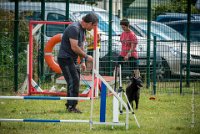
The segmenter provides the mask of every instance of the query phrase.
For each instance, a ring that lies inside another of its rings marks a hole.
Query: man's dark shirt
[[[60,48],[58,56],[58,58],[67,58],[71,57],[75,62],[77,60],[78,56],[72,49],[71,47],[70,40],[69,41],[70,37],[72,39],[78,40],[78,46],[81,47],[82,47],[83,43],[85,39],[85,29],[82,28],[80,22],[75,22],[73,23],[66,28],[63,34]]]

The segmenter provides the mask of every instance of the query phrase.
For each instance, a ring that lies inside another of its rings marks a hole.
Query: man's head
[[[122,19],[120,22],[120,24],[123,30],[126,31],[129,27],[129,23],[128,19]]]
[[[93,26],[97,26],[98,22],[98,18],[96,14],[93,12],[91,12],[87,14],[82,18],[83,24],[83,28],[85,28],[85,29],[90,31],[91,30],[95,27]]]

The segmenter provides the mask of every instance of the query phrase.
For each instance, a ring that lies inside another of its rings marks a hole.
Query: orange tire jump
[[[45,55],[44,57],[47,64],[53,71],[59,74],[60,74],[62,73],[60,68],[58,64],[57,62],[56,64],[54,57],[52,53],[53,51],[54,46],[58,43],[60,43],[62,38],[62,34],[57,34],[53,36],[47,43],[44,50]]]
[[[56,62],[52,53],[53,51],[54,46],[59,43],[61,42],[62,38],[62,34],[57,34],[53,36],[47,43],[44,50],[45,55],[44,57],[47,64],[53,71],[59,74],[63,73],[62,72],[59,65]],[[80,58],[79,56],[77,60],[78,62],[80,65]]]

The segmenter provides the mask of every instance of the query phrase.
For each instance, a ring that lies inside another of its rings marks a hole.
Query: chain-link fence
[[[198,83],[200,76],[200,35],[200,11],[195,8],[195,1],[188,2],[184,0],[181,1],[171,0],[99,0],[77,1],[79,0],[59,1],[48,1],[14,2],[5,2],[2,0],[0,4],[0,80],[0,90],[2,94],[9,92],[20,90],[24,85],[27,75],[27,49],[29,38],[29,30],[28,25],[30,20],[61,21],[79,21],[87,13],[93,11],[98,15],[99,20],[98,29],[100,37],[100,47],[99,70],[101,75],[108,76],[112,76],[113,74],[115,63],[117,61],[121,48],[120,35],[123,31],[120,25],[120,19],[125,18],[129,19],[130,23],[130,28],[136,35],[139,41],[137,49],[139,57],[139,68],[143,82],[144,87],[151,89],[150,91],[175,93],[184,92],[182,93],[191,92],[190,88],[195,88],[198,94],[200,91]],[[60,80],[61,75],[54,72],[46,63],[44,59],[44,49],[47,42],[50,38],[59,33],[63,33],[66,25],[55,25],[44,25],[34,36],[34,56],[33,65],[34,79],[42,89],[50,90],[53,86],[59,88],[65,87],[65,82]],[[131,76],[133,63],[127,62],[122,69],[123,81],[128,81],[127,77]],[[56,55],[60,45],[55,46],[53,52],[56,61]],[[92,37],[88,37],[87,44],[92,44]],[[83,75],[91,74],[90,70]],[[92,51],[92,48],[87,50]]]

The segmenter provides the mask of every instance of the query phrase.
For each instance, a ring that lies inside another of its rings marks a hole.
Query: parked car
[[[200,20],[191,20],[190,27],[190,41],[193,42],[200,42]],[[187,37],[187,24],[188,24],[187,20],[182,20],[178,21],[175,21],[163,23],[174,29],[184,36],[185,37]]]
[[[106,53],[109,51],[102,51],[103,50],[107,50],[108,46],[108,40],[105,40],[105,38],[103,38],[103,35],[107,35],[108,37],[108,25],[109,27],[108,20],[109,18],[108,13],[102,12],[95,12],[100,20],[98,25],[102,38],[101,36],[102,43],[101,41],[101,53],[105,56],[100,59],[100,68],[104,68],[104,70],[105,74],[109,73],[109,69],[108,66],[110,62],[108,59],[109,59],[109,55]],[[121,32],[122,34],[122,29],[120,25],[120,19],[115,16],[113,16],[112,30],[112,34],[113,38],[112,41],[116,43],[114,44],[112,44],[112,49],[113,51],[111,57],[112,61],[117,61],[117,56],[118,58],[121,49],[120,36]],[[138,48],[137,46],[138,55],[140,59],[139,65],[140,69],[142,72],[146,72],[146,68],[147,64],[146,65],[147,55],[147,45],[146,38],[143,37],[136,34],[138,39]],[[125,63],[124,66],[123,74],[126,76],[132,73],[129,72],[132,70],[132,63]],[[72,14],[78,18],[81,18],[88,12],[86,11],[84,12],[75,12]],[[150,64],[152,70],[153,58],[153,47],[152,45],[150,52]],[[161,59],[158,53],[157,58],[157,66],[159,66]],[[114,67],[114,63],[111,68],[112,71]],[[103,48],[102,50],[102,47],[106,47],[107,48]]]
[[[182,64],[183,69],[182,71],[185,76],[186,74],[187,54],[187,49],[186,40],[183,36],[173,29],[164,24],[153,21],[151,21],[151,38],[153,41],[153,36],[157,36],[157,51],[160,55],[162,58],[162,66],[160,66],[160,70],[161,70],[166,73],[165,74],[164,76],[176,75],[180,75],[181,52],[181,45],[183,46],[183,50],[182,53],[183,57]],[[190,75],[193,76],[200,76],[200,69],[199,71],[200,65],[200,46],[198,45],[191,45],[190,48],[191,52],[190,53]],[[147,34],[147,21],[145,20],[140,20],[136,19],[132,20],[130,19],[131,24],[131,28],[135,33],[139,32],[141,36],[142,35],[145,35],[146,38]],[[141,30],[136,30],[139,29]]]
[[[157,22],[162,22],[162,23],[166,22],[175,21],[183,20],[187,20],[187,16],[189,16],[185,13],[166,13],[159,15],[156,17],[156,19]],[[200,20],[200,15],[198,14],[191,14],[191,20]]]
[[[91,6],[85,5],[74,4],[70,3],[69,8],[69,21],[77,21],[81,19],[86,13],[93,11],[98,15],[99,19],[98,30],[101,35],[100,60],[100,73],[105,75],[110,73],[108,67],[109,63],[110,64],[108,52],[109,39],[108,35],[109,25],[109,13],[105,10]],[[65,21],[65,15],[66,11],[65,10],[65,5],[67,4],[61,3],[52,3],[49,2],[45,3],[45,20],[50,21]],[[19,2],[19,8],[20,14],[24,17],[29,20],[40,20],[41,12],[41,3],[39,2]],[[120,36],[119,36],[122,32],[122,30],[120,26],[120,19],[113,15],[112,18],[113,21],[112,26],[112,54],[110,58],[114,61],[119,54],[119,53],[121,49]],[[44,38],[46,43],[50,38],[56,34],[60,33],[64,33],[63,32],[65,28],[65,25],[45,25],[44,28],[45,32],[44,33]],[[139,39],[139,43],[138,47],[140,51],[139,52],[139,57],[141,58],[140,65],[141,66],[146,67],[146,43],[145,41],[146,39],[142,37],[138,37]],[[13,2],[10,2],[6,3],[0,3],[0,7],[1,9],[10,10],[14,11],[15,6]],[[59,48],[59,43],[54,49],[55,53],[54,51],[55,57]],[[38,42],[42,42],[40,40],[40,35],[39,33],[37,38]],[[153,52],[152,54],[151,52],[150,58],[152,63]],[[111,63],[112,67],[111,68],[112,71],[115,63]],[[130,74],[130,70],[127,70],[127,73]]]

